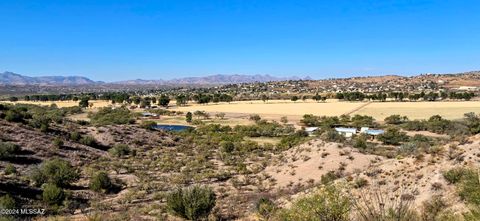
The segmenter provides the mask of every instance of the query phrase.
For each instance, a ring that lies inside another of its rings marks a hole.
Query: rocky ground
[[[52,126],[49,132],[44,133],[25,125],[0,120],[0,139],[5,142],[11,142],[20,146],[23,150],[13,157],[0,161],[1,170],[11,163],[18,171],[17,175],[6,175],[0,171],[0,192],[18,195],[23,204],[37,205],[41,192],[39,188],[29,185],[27,177],[31,169],[50,158],[55,157],[67,160],[81,172],[81,178],[69,188],[73,201],[78,202],[69,216],[78,220],[85,220],[99,214],[103,217],[126,217],[137,220],[177,219],[165,212],[165,194],[176,187],[197,184],[212,186],[218,197],[217,206],[214,211],[214,216],[224,219],[235,219],[248,220],[257,219],[255,215],[255,202],[262,197],[272,198],[280,205],[287,206],[298,197],[306,194],[324,181],[327,175],[333,175],[336,182],[343,183],[352,186],[352,194],[359,197],[365,191],[375,190],[396,196],[407,194],[414,198],[414,205],[418,207],[435,195],[442,195],[448,203],[448,209],[460,213],[466,210],[466,206],[458,196],[453,185],[448,183],[443,176],[443,172],[458,166],[479,166],[480,154],[480,136],[471,137],[465,142],[452,141],[435,150],[408,157],[388,158],[362,152],[347,145],[327,142],[314,138],[305,143],[280,153],[252,155],[244,158],[249,173],[232,172],[230,167],[225,165],[216,149],[204,150],[189,138],[159,131],[146,130],[134,125],[91,127],[68,122]],[[104,170],[122,185],[117,192],[106,194],[93,192],[87,188],[92,171]],[[119,158],[111,157],[107,149],[118,144],[127,144],[136,152],[132,156]],[[88,146],[70,140],[68,136],[73,131],[77,131],[83,136],[93,136],[97,141],[96,145]],[[62,147],[56,147],[52,141],[58,138],[64,140]],[[365,184],[357,188],[354,183],[360,179],[366,180]]]

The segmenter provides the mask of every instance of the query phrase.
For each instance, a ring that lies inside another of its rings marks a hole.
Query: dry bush
[[[377,186],[367,189],[363,189],[359,191],[359,196],[353,200],[354,214],[355,220],[364,221],[388,221],[392,220],[399,221],[408,221],[419,220],[418,216],[412,205],[415,198],[410,194],[406,194],[406,190],[400,191],[404,193],[397,196],[390,195],[393,193],[385,193],[379,190],[380,188]]]

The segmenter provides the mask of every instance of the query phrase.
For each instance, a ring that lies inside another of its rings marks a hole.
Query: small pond
[[[158,124],[152,128],[157,129],[168,131],[183,131],[194,127],[182,125],[172,125]]]

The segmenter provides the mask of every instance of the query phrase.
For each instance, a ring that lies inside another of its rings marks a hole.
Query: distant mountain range
[[[97,82],[89,79],[85,77],[77,76],[51,76],[31,77],[18,74],[11,72],[0,73],[0,84],[7,85],[81,85],[98,84],[104,82]]]
[[[222,75],[215,75],[200,77],[192,77],[180,78],[169,80],[144,80],[140,79],[114,82],[111,84],[125,84],[129,85],[142,84],[142,85],[149,84],[156,84],[160,85],[165,84],[192,85],[197,85],[220,84],[230,84],[243,83],[266,82],[272,81],[295,80],[299,80],[301,79],[308,80],[311,78],[309,77],[302,78],[298,77],[276,77],[268,75]]]
[[[121,81],[109,83],[98,81],[94,81],[85,77],[77,76],[54,76],[32,77],[22,75],[11,72],[0,73],[0,84],[3,85],[81,85],[104,84],[127,85],[214,85],[231,84],[242,83],[265,82],[273,81],[294,80],[310,80],[310,77],[301,78],[299,77],[276,77],[268,75],[214,75],[202,77],[190,77],[167,80],[145,80],[141,79]]]

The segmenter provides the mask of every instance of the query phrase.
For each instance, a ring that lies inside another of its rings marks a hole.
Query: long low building
[[[365,134],[369,135],[374,136],[374,137],[384,133],[386,131],[379,129],[371,129],[367,127],[363,127],[358,131],[357,128],[340,127],[336,127],[335,130],[340,134],[348,138],[349,137],[351,137],[359,132]]]
[[[357,129],[355,128],[338,127],[334,129],[340,134],[346,137],[351,137],[357,133]]]
[[[378,129],[378,130],[373,129],[369,129],[364,132],[365,133],[369,135],[376,136],[384,133],[386,131],[382,130]]]

